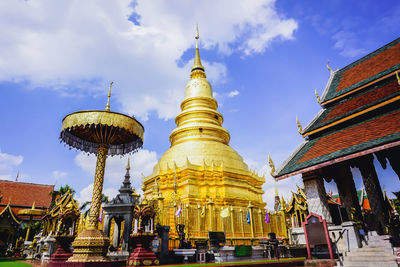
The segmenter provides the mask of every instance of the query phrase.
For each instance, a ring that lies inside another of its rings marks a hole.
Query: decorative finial
[[[298,119],[298,116],[296,116],[296,122],[299,129],[300,130],[298,130],[300,134],[302,134],[302,130],[303,132],[302,127]]]
[[[396,74],[396,78],[397,78],[398,85],[400,85],[400,78],[397,70]]]
[[[201,63],[199,52],[199,44],[198,46],[199,38],[199,34],[198,25],[196,25],[196,36],[195,34],[196,44],[195,55],[194,62],[193,66],[191,70],[191,73],[190,77],[193,78],[198,78],[198,77],[202,78],[206,78],[206,75],[204,71],[204,68]]]
[[[19,177],[19,170],[16,175],[15,181],[17,182]]]
[[[278,196],[279,198],[278,188],[277,187],[277,183],[275,180],[275,196]]]
[[[126,164],[126,170],[130,170],[130,160],[128,156],[127,166]]]
[[[199,35],[198,24],[196,24],[196,33],[195,37],[196,41],[196,48],[199,48],[198,43]]]
[[[316,89],[315,88],[315,93],[317,100],[318,103],[322,102],[321,101],[318,93]]]
[[[331,67],[329,65],[330,61],[328,58],[327,64],[328,65],[326,65],[328,70],[332,73],[333,71]]]
[[[113,82],[111,82],[109,88],[108,97],[106,106],[105,111],[110,111],[110,104],[111,90]]]
[[[272,176],[273,176],[275,171],[275,167],[273,162],[270,156],[270,154],[269,152],[268,158],[268,162],[269,166],[271,169],[270,173],[271,175]]]
[[[33,209],[31,210],[35,209],[35,201],[34,201],[31,209]]]

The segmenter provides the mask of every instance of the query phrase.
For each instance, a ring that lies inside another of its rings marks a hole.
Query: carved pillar
[[[132,230],[132,224],[133,218],[132,214],[125,214],[124,217],[125,224],[124,227],[123,237],[122,250],[124,251],[128,251],[129,239],[130,234]]]
[[[372,211],[373,212],[378,223],[378,227],[377,231],[382,234],[385,228],[386,216],[387,212],[384,207],[385,207],[384,200],[380,184],[373,162],[374,158],[373,158],[372,154],[370,154],[353,160],[355,166],[359,168],[362,175],[364,185]]]
[[[332,219],[331,215],[329,211],[327,197],[324,185],[323,180],[320,176],[320,174],[315,172],[309,172],[307,173],[303,173],[302,175],[305,191],[307,197],[308,209],[310,213],[314,213],[320,215],[325,219],[327,223],[332,223]]]
[[[351,171],[350,166],[348,162],[336,164],[324,170],[324,176],[329,179],[333,179],[337,185],[338,191],[340,198],[341,204],[346,210],[349,219],[352,220],[352,214],[354,216],[353,220],[361,219],[361,210],[353,177]]]
[[[394,147],[396,148],[389,149],[387,152],[387,157],[392,168],[394,170],[400,180],[400,147]]]

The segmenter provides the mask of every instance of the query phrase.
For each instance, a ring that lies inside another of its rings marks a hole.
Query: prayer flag
[[[251,224],[250,216],[250,212],[248,209],[247,216],[247,223],[250,224]]]
[[[224,218],[229,216],[229,208],[227,207],[223,209],[220,214],[221,217]]]
[[[269,215],[267,210],[266,212],[265,218],[265,222],[266,224],[270,223],[270,220]]]
[[[180,203],[179,206],[178,210],[177,210],[175,215],[178,217],[180,216],[182,212],[181,205]]]

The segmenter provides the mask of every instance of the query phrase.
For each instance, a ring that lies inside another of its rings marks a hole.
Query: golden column
[[[214,231],[214,209],[213,205],[214,203],[212,201],[211,196],[207,204],[209,205],[209,231]]]
[[[91,205],[88,225],[87,229],[83,230],[74,241],[72,245],[74,247],[73,256],[67,260],[70,262],[99,262],[110,261],[106,256],[109,244],[109,238],[102,231],[98,230],[98,221],[101,205],[101,198],[102,194],[105,168],[107,155],[121,155],[135,151],[142,147],[144,127],[134,118],[120,113],[111,112],[109,103],[111,94],[111,89],[112,83],[110,83],[107,104],[105,110],[80,111],[67,115],[63,120],[60,139],[69,146],[88,153],[96,154],[97,158]]]

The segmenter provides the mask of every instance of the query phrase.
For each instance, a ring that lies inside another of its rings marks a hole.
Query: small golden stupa
[[[185,224],[185,231],[190,239],[203,238],[207,237],[208,231],[225,231],[227,238],[246,240],[266,235],[266,226],[264,222],[266,204],[262,199],[264,178],[251,171],[238,153],[229,146],[230,136],[229,132],[222,127],[223,117],[217,110],[217,102],[213,95],[212,87],[206,78],[205,70],[200,59],[198,41],[199,37],[197,29],[196,36],[196,45],[194,63],[190,75],[190,80],[186,86],[185,97],[181,104],[181,111],[175,119],[177,126],[170,134],[171,147],[166,151],[155,166],[151,175],[143,178],[143,184],[144,198],[158,200],[161,213],[158,219],[160,224],[171,226],[170,236],[176,235],[175,226],[181,223]],[[248,216],[252,223],[248,223]]]

